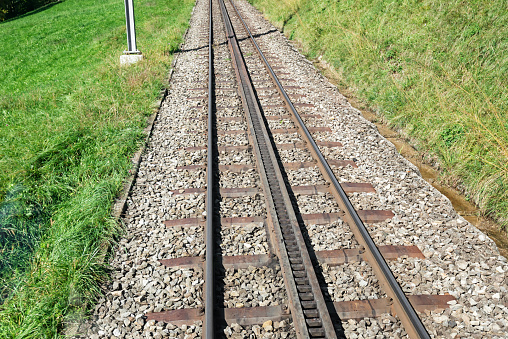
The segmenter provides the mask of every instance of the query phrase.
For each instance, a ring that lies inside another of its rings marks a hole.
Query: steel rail
[[[213,122],[214,112],[214,79],[213,56],[213,15],[212,0],[209,0],[209,39],[208,52],[209,65],[208,69],[209,73],[208,82],[208,121],[207,164],[207,182],[206,205],[206,247],[205,289],[205,319],[204,323],[205,331],[205,338],[209,339],[213,339],[215,334],[214,319],[215,297],[214,291],[215,287],[214,270],[214,244],[215,240],[214,235],[214,183],[215,185],[214,176],[214,158],[213,154],[214,150],[214,139],[213,132],[214,126]]]
[[[234,69],[239,85],[239,93],[241,97],[248,124],[248,133],[257,162],[267,205],[267,224],[272,226],[268,232],[280,261],[281,269],[288,296],[288,300],[297,338],[336,338],[336,333],[325,302],[301,231],[272,145],[256,97],[249,75],[224,2],[219,0],[220,7],[226,31]]]
[[[364,255],[368,262],[372,265],[378,279],[385,288],[388,295],[394,302],[393,307],[397,315],[401,320],[408,334],[412,338],[430,338],[429,334],[403,291],[373,240],[364,224],[358,215],[325,158],[322,154],[313,138],[277,77],[258,45],[250,30],[232,0],[230,1],[247,32],[251,40],[282,97],[289,109],[292,113],[301,131],[305,141],[309,143],[311,147],[310,151],[318,161],[318,165],[322,171],[325,178],[331,185],[332,194],[337,198],[339,205],[346,213],[346,219],[357,239],[366,251]]]

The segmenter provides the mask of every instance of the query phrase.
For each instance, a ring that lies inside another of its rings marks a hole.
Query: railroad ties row
[[[261,325],[268,320],[280,320],[271,324],[272,328],[256,326],[250,329],[252,333],[277,330],[291,337],[291,327],[283,315],[285,294],[279,268],[269,255],[268,241],[262,220],[254,220],[266,214],[262,193],[248,194],[240,194],[244,187],[260,187],[260,179],[255,169],[251,166],[254,162],[251,151],[247,149],[229,149],[231,145],[244,146],[249,144],[245,135],[231,135],[225,132],[230,130],[247,131],[240,101],[236,93],[234,78],[234,73],[228,60],[228,51],[219,14],[214,23],[215,35],[214,58],[216,74],[215,87],[218,144],[219,182],[221,192],[220,199],[220,215],[222,219],[251,216],[242,222],[232,222],[227,226],[224,221],[218,229],[218,263],[221,268],[217,274],[217,293],[221,302],[218,318],[229,318],[243,313],[249,315],[248,311],[254,309],[267,310],[259,313],[261,318],[265,313],[271,315],[261,321]],[[206,135],[206,102],[208,98],[206,84],[202,83],[191,89],[188,96],[191,110],[197,112],[190,119],[198,128],[189,133]],[[204,171],[207,151],[204,143],[193,149],[181,149],[182,158],[188,161],[177,167],[179,171],[190,174]],[[201,217],[196,219],[191,218],[165,223],[167,227],[173,228],[192,227],[205,222],[204,216],[197,214]],[[185,267],[199,267],[202,257],[185,257],[186,263],[170,260],[162,261],[165,265]],[[197,309],[191,310],[187,309],[170,314],[175,324],[183,324],[173,319],[182,311],[186,317],[188,312],[196,317],[187,318],[186,322],[190,324],[201,316],[203,310]],[[201,188],[194,187],[187,191],[178,189],[172,193],[185,199],[194,196],[203,197]],[[255,254],[260,260],[256,263],[239,263],[238,255]],[[147,314],[148,319],[160,319],[169,316],[167,313]],[[207,50],[200,53],[204,63],[208,61]],[[217,4],[214,4],[214,11],[218,11]]]
[[[218,133],[219,169],[229,180],[221,180],[221,233],[241,235],[244,228],[259,234],[266,233],[266,210],[254,159],[247,135],[247,129],[239,95],[227,50],[219,37],[215,51],[217,119]],[[250,74],[285,170],[290,181],[322,177],[316,169],[316,165],[292,121],[271,80],[245,35],[241,43]],[[346,228],[341,219],[343,215],[330,194],[328,184],[324,182],[320,185],[294,185],[291,190],[296,196],[301,210],[305,211],[309,205],[327,206],[329,212],[301,214],[302,219],[310,227],[325,226],[337,229]],[[302,117],[313,126],[308,129],[322,139],[317,145],[328,149],[325,153],[333,156],[333,149],[341,146],[340,142],[326,140],[326,132],[331,131],[325,126],[316,126],[321,118],[313,104],[299,101],[305,99],[305,94],[298,93],[302,88],[283,77],[281,81],[291,84],[285,86],[295,103],[303,112]],[[233,300],[223,312],[229,324],[251,325],[257,323],[262,324],[264,320],[277,320],[289,318],[278,305],[269,308],[265,307],[247,308],[241,302],[236,304],[240,309],[232,308]],[[353,300],[334,303],[336,313],[342,321],[379,315],[390,312],[390,301],[386,298],[374,300]],[[265,251],[270,247],[266,238],[256,244],[252,244],[240,238],[248,249],[257,247],[266,250],[247,256],[240,256],[234,251],[220,259],[225,269],[237,270],[259,266],[264,268],[275,263],[273,251]],[[350,236],[348,243],[333,250],[312,251],[313,259],[328,268],[348,263],[357,263],[365,269],[361,250]],[[191,323],[202,316],[197,310],[148,314],[148,318],[176,323]],[[454,297],[446,296],[410,296],[413,306],[420,310],[444,307]],[[181,149],[182,156],[192,159],[192,163],[176,167],[180,170],[197,171],[204,168],[204,161],[197,161],[196,154],[206,155],[206,146],[192,146]],[[395,259],[402,256],[420,258],[424,255],[414,246],[390,246],[379,247],[386,259]],[[202,94],[189,97],[190,101],[198,101],[192,108],[202,113],[191,118],[196,121],[206,121],[205,103],[208,97],[206,87],[195,87],[189,92]],[[204,258],[197,256],[164,260],[160,261],[167,267],[198,267]],[[363,221],[370,223],[383,221],[393,216],[392,211],[360,210],[359,214]],[[204,224],[204,218],[196,217],[166,221],[166,227],[191,227]],[[345,183],[341,185],[348,193],[359,192],[376,192],[370,183]],[[335,168],[356,167],[354,160],[329,159],[329,164]],[[204,188],[191,188],[171,191],[176,196],[188,196],[204,192]],[[241,213],[237,213],[237,205],[250,206]],[[242,186],[228,187],[231,180],[236,183],[241,182]],[[369,298],[385,295],[380,290]],[[279,76],[287,76],[289,72],[277,71]],[[351,269],[350,278],[359,275]],[[366,280],[361,279],[360,286],[365,288]],[[279,280],[274,286],[283,287]],[[284,68],[275,63],[276,70]],[[334,245],[342,243],[339,237]],[[370,280],[376,282],[370,271]],[[241,32],[238,22],[235,27]],[[231,232],[223,231],[231,227]],[[220,30],[215,36],[221,36]],[[305,114],[307,108],[311,113]],[[380,287],[374,285],[373,290]]]

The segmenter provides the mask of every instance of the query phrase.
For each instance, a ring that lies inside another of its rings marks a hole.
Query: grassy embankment
[[[249,0],[290,38],[296,40],[310,58],[320,57],[329,63],[344,88],[351,88],[358,97],[377,110],[389,124],[403,130],[416,142],[419,149],[437,156],[445,174],[444,179],[454,185],[463,185],[469,198],[479,205],[483,213],[494,216],[505,228],[508,224],[508,14],[505,0],[453,1],[435,0],[372,0],[368,1],[346,0]]]
[[[139,48],[145,56],[145,61],[128,68],[119,68],[119,58],[126,46],[124,4],[122,0],[67,0],[48,8],[0,24],[0,162],[0,338],[41,338],[57,336],[64,322],[84,309],[99,293],[98,283],[107,276],[102,260],[103,251],[121,231],[111,216],[112,204],[132,166],[130,159],[143,140],[147,116],[152,113],[170,66],[171,56],[176,49],[187,26],[193,0],[141,0],[136,2],[136,20]]]

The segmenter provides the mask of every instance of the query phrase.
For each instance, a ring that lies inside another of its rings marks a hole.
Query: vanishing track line
[[[204,113],[195,119],[207,120],[207,147],[188,147],[187,152],[207,150],[206,166],[207,188],[181,190],[178,194],[206,193],[206,217],[166,221],[166,227],[200,225],[205,228],[206,257],[188,257],[160,260],[165,266],[176,267],[200,266],[204,260],[205,282],[204,309],[186,309],[147,313],[147,319],[186,325],[200,319],[204,321],[203,337],[212,338],[219,334],[219,326],[238,324],[249,326],[272,320],[290,319],[296,338],[334,338],[342,336],[341,319],[375,316],[382,311],[396,314],[410,338],[430,338],[415,310],[436,307],[450,300],[449,296],[412,296],[410,301],[397,282],[385,259],[393,259],[403,255],[421,257],[420,251],[410,246],[389,246],[377,247],[364,224],[389,219],[394,215],[391,211],[375,210],[355,210],[346,193],[372,191],[372,186],[367,183],[339,183],[331,167],[357,166],[353,160],[326,160],[319,147],[341,147],[340,142],[316,141],[312,135],[331,131],[326,127],[307,127],[305,121],[321,119],[319,115],[298,112],[314,105],[303,102],[292,102],[306,96],[298,91],[302,88],[291,83],[290,73],[279,71],[284,65],[271,66],[270,58],[276,63],[276,55],[264,53],[232,0],[212,0],[209,4],[208,43],[206,55],[208,66],[208,80],[205,87],[197,87],[193,90],[204,94],[196,99],[206,101],[206,105],[194,107]],[[229,267],[239,271],[251,266],[274,267],[281,275],[284,282],[284,304],[246,307],[223,307],[227,302],[224,280]],[[320,264],[341,265],[362,260],[368,261],[388,298],[333,303],[325,291]],[[340,250],[318,251],[313,249],[305,230],[305,223],[326,223],[343,219],[352,231],[359,246]],[[260,224],[266,235],[267,253],[248,255],[224,255],[221,245],[226,227]],[[331,194],[330,203],[340,207],[337,212],[310,214],[301,213],[295,195]],[[318,167],[325,184],[293,187],[287,179],[287,170]],[[220,181],[234,173],[239,176],[251,175],[253,170],[259,178],[260,187],[254,186],[225,187]],[[246,197],[258,204],[253,206],[250,215],[238,216],[225,208],[235,205],[229,199],[241,199]],[[286,150],[293,151],[299,161],[288,162],[282,154]],[[286,128],[271,128],[273,121],[291,120]],[[176,169],[191,171],[204,168],[203,164],[181,166]],[[291,135],[296,135],[293,142],[283,142]],[[224,52],[227,45],[229,56]]]

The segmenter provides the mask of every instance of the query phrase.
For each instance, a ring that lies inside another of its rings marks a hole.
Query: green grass
[[[447,180],[464,186],[469,197],[476,202],[484,213],[493,216],[504,226],[508,225],[508,33],[508,13],[505,0],[476,1],[412,0],[285,0],[281,1],[261,0],[249,0],[257,7],[290,38],[298,41],[310,58],[323,57],[337,74],[341,86],[352,89],[358,97],[376,109],[391,125],[402,129],[412,137],[422,151],[437,155]]]
[[[187,26],[193,4],[192,0],[138,0],[135,5],[138,47],[146,57],[141,63],[125,68],[119,67],[119,57],[126,48],[124,5],[122,0],[68,0],[47,8],[0,24],[0,173],[0,338],[42,338],[58,336],[65,321],[86,310],[100,292],[97,285],[107,277],[103,261],[104,251],[121,231],[111,214],[112,204],[132,166],[130,159],[143,140],[147,116],[153,112],[175,51]]]

